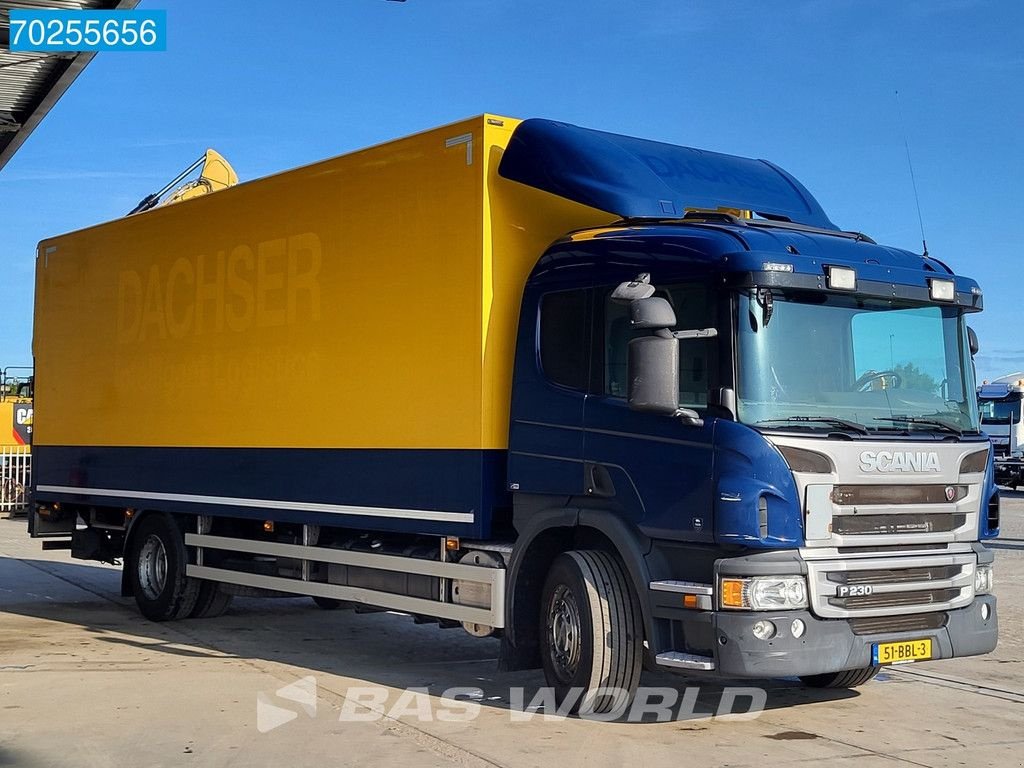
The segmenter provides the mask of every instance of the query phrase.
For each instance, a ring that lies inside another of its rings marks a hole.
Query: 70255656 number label
[[[125,51],[166,51],[166,35],[167,23],[165,10],[132,10],[110,11],[37,9],[10,9],[10,51],[39,52]]]

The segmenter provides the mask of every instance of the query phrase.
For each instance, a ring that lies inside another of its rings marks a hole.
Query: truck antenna
[[[920,202],[910,151],[908,138],[903,119],[898,89],[894,91],[895,95],[898,117],[904,142],[910,175],[912,183],[919,222],[922,237],[923,255],[926,259],[929,255],[926,241]]]

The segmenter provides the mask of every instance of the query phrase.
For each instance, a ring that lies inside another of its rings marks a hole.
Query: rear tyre
[[[881,667],[873,666],[866,668],[814,675],[800,676],[801,681],[809,687],[826,689],[849,688],[857,687],[869,681],[879,673]]]
[[[542,592],[540,626],[542,634],[541,656],[546,680],[554,689],[558,706],[573,714],[620,716],[629,705],[639,684],[643,654],[643,633],[639,607],[623,565],[617,558],[603,551],[587,550],[562,553],[553,561]]]
[[[231,604],[233,596],[222,591],[216,582],[201,580],[195,605],[189,615],[190,618],[212,618],[222,615]]]
[[[141,614],[152,621],[167,621],[188,616],[194,608],[199,593],[200,581],[185,575],[187,560],[183,533],[171,517],[163,514],[150,514],[138,523],[134,532],[127,562],[132,590]]]

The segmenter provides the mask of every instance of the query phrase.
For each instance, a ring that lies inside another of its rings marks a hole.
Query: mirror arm
[[[694,410],[680,407],[676,414],[684,424],[690,426],[701,427],[704,425],[704,421],[698,412]]]
[[[677,331],[672,332],[672,336],[677,339],[682,340],[710,338],[717,337],[718,333],[717,328],[706,328],[700,329]]]

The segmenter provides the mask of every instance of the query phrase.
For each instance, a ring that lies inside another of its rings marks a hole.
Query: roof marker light
[[[950,280],[930,279],[929,284],[931,298],[936,301],[955,301],[955,291],[954,282]]]
[[[842,290],[851,291],[856,290],[856,272],[853,268],[833,266],[827,266],[828,274],[828,287],[834,290]]]

